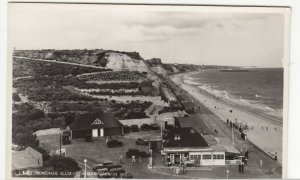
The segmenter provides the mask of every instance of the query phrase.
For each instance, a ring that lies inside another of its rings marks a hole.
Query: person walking
[[[240,174],[241,172],[241,162],[238,166],[239,172]]]
[[[180,173],[180,171],[179,167],[176,167],[176,175],[179,175]]]
[[[182,167],[183,169],[183,174],[187,173],[186,172],[186,165],[184,163]]]
[[[244,173],[244,162],[242,162],[241,165],[241,172]]]
[[[121,153],[120,158],[120,164],[123,164],[123,157]]]
[[[135,156],[132,156],[132,164],[136,163]]]
[[[249,153],[248,149],[245,153],[245,158],[248,159],[249,157]]]
[[[174,176],[176,174],[175,169],[174,165],[173,167],[172,165],[171,169]]]

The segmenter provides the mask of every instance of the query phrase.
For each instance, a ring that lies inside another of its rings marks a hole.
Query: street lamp
[[[85,170],[84,177],[85,179],[87,176],[86,167],[87,159],[84,159]]]
[[[227,180],[229,177],[229,170],[226,171],[227,175]]]

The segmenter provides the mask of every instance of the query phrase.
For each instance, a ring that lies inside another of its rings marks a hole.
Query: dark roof
[[[153,81],[149,80],[144,80],[146,81],[142,81],[141,84],[142,87],[152,87],[152,85]]]
[[[194,104],[192,102],[188,101],[186,102],[182,102],[183,108],[187,110],[193,110],[194,108]]]
[[[208,147],[208,145],[202,136],[194,129],[190,127],[187,127],[183,128],[173,128],[168,132],[164,135],[163,140],[164,138],[164,147]]]
[[[192,127],[198,131],[199,133],[210,134],[211,134],[211,131],[207,126],[204,121],[201,117],[200,115],[196,114],[195,115],[189,114],[188,117],[176,117],[175,120],[179,127],[183,128],[186,127]]]
[[[78,115],[70,125],[70,129],[73,130],[79,130],[97,128],[107,128],[120,127],[123,125],[110,113],[100,113],[102,114],[96,113],[92,113],[90,114],[82,114]]]

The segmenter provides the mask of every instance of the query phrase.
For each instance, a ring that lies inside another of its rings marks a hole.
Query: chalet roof
[[[152,87],[152,85],[153,81],[149,80],[144,80],[146,81],[142,81],[141,84],[142,87]]]
[[[70,129],[73,130],[94,129],[92,128],[107,128],[120,127],[122,126],[120,122],[110,113],[104,113],[100,114],[96,113],[92,113],[90,114],[82,114],[75,118],[73,122],[70,125]]]
[[[201,147],[206,148],[209,146],[208,145],[202,136],[193,128],[189,127],[184,127],[186,128],[173,128],[168,132],[164,135],[163,140],[164,138],[164,147],[180,147],[184,148],[189,147]]]
[[[23,169],[41,167],[42,165],[42,154],[30,147],[29,147],[24,150],[20,151],[17,151],[13,150],[12,153],[12,168],[13,170],[18,169]]]

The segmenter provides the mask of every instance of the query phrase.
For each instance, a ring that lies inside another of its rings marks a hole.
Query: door
[[[175,164],[179,164],[180,162],[180,156],[181,155],[177,154],[175,156]]]
[[[92,129],[92,137],[98,137],[98,129]]]
[[[100,137],[103,137],[104,135],[104,129],[102,127],[100,130]]]

